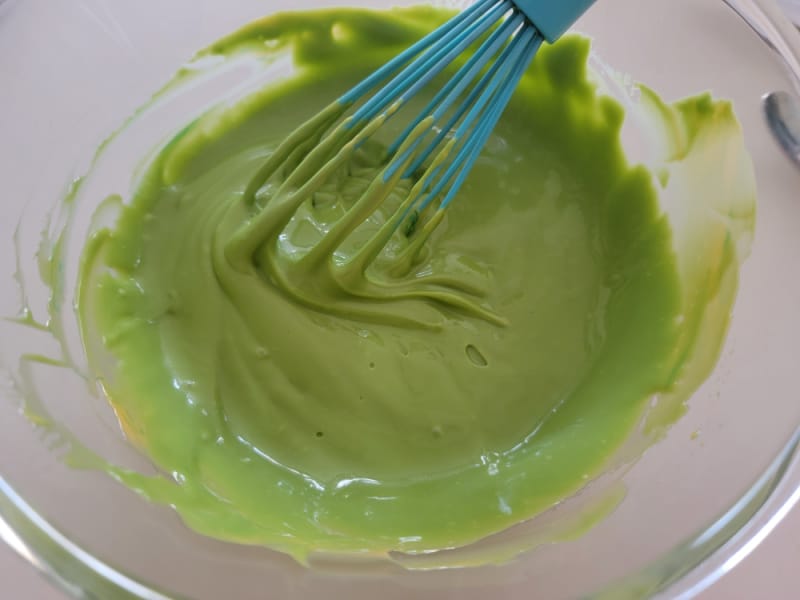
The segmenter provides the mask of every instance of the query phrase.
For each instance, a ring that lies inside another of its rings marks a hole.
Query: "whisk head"
[[[381,159],[374,175],[348,209],[348,215],[327,230],[300,261],[310,266],[335,256],[338,247],[395,192],[402,181],[406,190],[372,236],[361,242],[347,258],[350,271],[362,274],[398,231],[408,239],[407,247],[394,259],[393,273],[407,272],[459,190],[501,116],[523,74],[545,38],[511,0],[479,0],[363,80],[287,138],[253,178],[245,192],[245,202],[256,203],[256,196],[275,173],[280,173],[278,186],[260,213],[233,244],[240,255],[254,252],[267,236],[284,229],[303,202],[312,201],[350,160],[373,142],[373,136],[428,86],[439,85],[429,102],[404,125],[399,135],[379,152]],[[453,75],[441,85],[441,76],[448,73]]]

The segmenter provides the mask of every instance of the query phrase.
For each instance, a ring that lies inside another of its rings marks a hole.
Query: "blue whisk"
[[[388,148],[377,180],[351,210],[364,218],[377,208],[398,180],[412,176],[415,184],[406,200],[362,253],[361,261],[365,267],[405,221],[405,234],[426,230],[414,246],[418,248],[443,216],[443,211],[456,195],[501,116],[523,74],[544,41],[555,42],[595,0],[479,0],[362,81],[286,139],[253,178],[245,192],[245,200],[253,203],[258,191],[278,169],[286,177],[274,198],[277,203],[251,229],[248,237],[255,240],[253,228],[266,232],[286,225],[300,202],[322,186],[334,171],[421,90],[431,84],[473,46],[477,47]],[[352,219],[329,233],[312,255],[331,253],[356,226]],[[431,204],[439,210],[425,211]]]

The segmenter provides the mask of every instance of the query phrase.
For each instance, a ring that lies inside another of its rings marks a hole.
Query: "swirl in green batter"
[[[349,211],[374,180],[392,127],[343,161],[331,178],[284,213],[274,192],[290,172],[280,171],[247,197],[248,184],[280,142],[357,80],[448,16],[443,10],[416,8],[383,13],[342,9],[281,15],[257,22],[205,51],[217,56],[291,48],[297,69],[289,79],[195,120],[154,156],[114,226],[97,232],[84,251],[79,305],[85,340],[102,340],[103,352],[91,356],[126,433],[173,481],[118,475],[149,498],[173,505],[191,528],[222,539],[270,546],[303,559],[309,552],[412,552],[465,545],[533,516],[576,491],[597,475],[644,415],[653,394],[681,390],[674,410],[699,382],[684,375],[698,343],[706,344],[699,372],[708,372],[723,334],[735,284],[736,254],[729,239],[695,260],[707,260],[707,280],[734,281],[689,297],[668,219],[659,206],[655,180],[646,168],[628,164],[619,139],[624,110],[610,98],[598,94],[587,76],[588,41],[574,36],[541,50],[462,191],[441,222],[409,260],[401,259],[420,233],[402,226],[374,260],[356,264],[364,245],[407,196],[415,180],[399,180],[379,210],[361,216]],[[685,141],[687,155],[705,132],[722,131],[737,152],[742,140],[729,106],[703,97],[666,110],[676,125],[701,133]],[[315,255],[328,231],[364,222]],[[718,316],[708,328],[707,308],[713,300]]]

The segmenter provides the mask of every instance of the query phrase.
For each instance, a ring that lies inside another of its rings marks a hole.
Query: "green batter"
[[[260,21],[211,47],[206,54],[220,56],[292,48],[296,71],[288,80],[208,113],[188,126],[153,157],[113,228],[98,230],[84,251],[79,307],[88,349],[101,339],[103,350],[89,353],[126,433],[173,481],[117,474],[150,499],[173,505],[193,529],[227,540],[267,545],[303,559],[310,552],[412,552],[465,545],[531,517],[578,490],[598,474],[643,416],[654,394],[684,389],[676,407],[687,397],[685,369],[699,339],[709,348],[698,370],[708,372],[724,331],[733,294],[720,295],[720,286],[687,295],[668,217],[660,208],[655,180],[645,167],[628,165],[620,142],[623,108],[597,92],[587,76],[588,41],[572,36],[540,52],[460,194],[435,228],[425,230],[405,221],[385,244],[369,245],[418,181],[413,177],[392,182],[378,207],[361,205],[381,169],[384,147],[401,122],[339,160],[329,177],[314,180],[324,160],[290,176],[291,167],[253,181],[278,144],[367,73],[447,17],[446,11],[417,7],[385,13],[341,9],[282,15]],[[729,106],[703,97],[664,111],[695,134],[714,121],[742,144]],[[735,277],[736,253],[724,244],[708,267]],[[703,313],[712,300],[722,316],[709,331]]]

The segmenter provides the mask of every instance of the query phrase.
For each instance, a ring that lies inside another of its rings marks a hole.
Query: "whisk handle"
[[[542,34],[547,41],[552,43],[564,34],[574,23],[596,0],[512,0],[515,5],[524,13]]]

